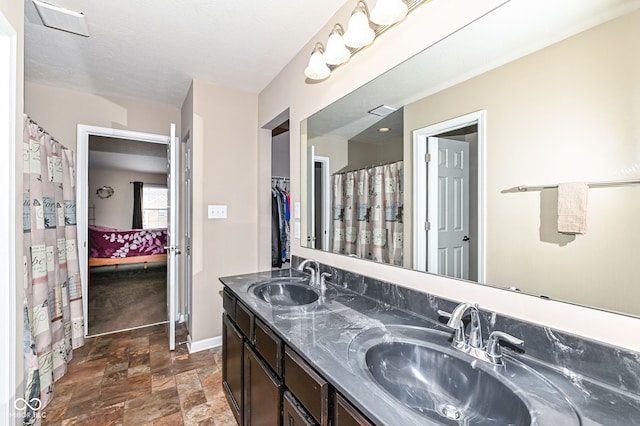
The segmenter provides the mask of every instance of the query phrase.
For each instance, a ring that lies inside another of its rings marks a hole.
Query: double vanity
[[[640,355],[484,311],[471,303],[458,303],[316,263],[295,258],[293,270],[265,272],[220,278],[224,286],[223,345],[223,387],[239,425],[551,425],[640,425]]]

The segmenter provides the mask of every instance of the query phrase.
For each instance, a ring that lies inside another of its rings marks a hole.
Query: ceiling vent
[[[392,113],[396,111],[398,109],[385,105],[381,105],[369,111],[367,111],[371,114],[376,115],[381,117],[385,117]]]
[[[38,0],[32,0],[45,26],[88,37],[90,35],[86,19],[84,14],[66,9]]]

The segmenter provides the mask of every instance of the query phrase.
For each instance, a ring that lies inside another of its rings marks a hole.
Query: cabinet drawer
[[[323,425],[328,425],[329,384],[289,347],[285,347],[284,376],[285,385],[316,421]]]
[[[239,301],[236,301],[235,308],[235,320],[238,327],[247,339],[253,344],[253,332],[254,314],[246,307]]]
[[[318,424],[313,419],[306,414],[295,399],[289,392],[285,392],[283,400],[283,413],[282,426],[315,426]]]
[[[228,314],[231,319],[235,320],[235,309],[236,299],[226,287],[225,287],[223,291],[223,310]]]
[[[373,426],[373,424],[345,399],[339,394],[335,392],[334,409],[333,407],[334,419],[333,426]]]
[[[257,351],[280,379],[282,376],[282,366],[283,344],[282,340],[266,325],[256,317],[254,327],[255,347]]]

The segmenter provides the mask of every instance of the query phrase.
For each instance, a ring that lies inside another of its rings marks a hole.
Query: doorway
[[[176,293],[177,271],[176,255],[179,254],[177,221],[179,210],[177,181],[180,169],[179,164],[177,139],[175,137],[175,125],[171,124],[170,135],[159,135],[82,125],[78,125],[78,134],[77,147],[78,151],[77,164],[78,199],[77,203],[78,221],[79,260],[83,294],[88,295],[88,265],[89,185],[89,171],[88,167],[89,151],[89,140],[91,136],[99,136],[118,139],[125,141],[138,141],[162,145],[163,149],[168,153],[164,162],[167,172],[168,202],[167,207],[168,221],[166,247],[166,273],[167,279],[166,308],[170,350],[175,347],[175,320],[177,313]],[[89,318],[88,307],[88,298],[84,297],[83,302],[83,307],[85,318]],[[85,335],[88,335],[88,321],[85,321]],[[176,208],[170,208],[173,202]],[[114,192],[107,190],[106,194]]]
[[[116,248],[121,255],[119,241],[128,251],[126,261],[134,260],[133,254],[164,254],[168,215],[167,158],[166,144],[155,143],[94,135],[90,135],[88,154],[88,225],[90,266],[88,270],[88,310],[86,319],[89,336],[93,336],[164,323],[167,319],[166,305],[167,293],[167,268],[166,259],[151,260],[140,263],[112,264],[109,258],[102,267],[94,265]]]
[[[480,282],[484,282],[485,267],[484,210],[484,111],[479,111],[414,131],[414,204],[413,261],[416,269],[450,277]]]
[[[272,218],[271,235],[272,269],[286,269],[290,268],[292,234],[290,225],[292,213],[290,202],[290,192],[291,188],[290,181],[290,143],[289,120],[287,119],[272,129],[271,150],[271,172]]]

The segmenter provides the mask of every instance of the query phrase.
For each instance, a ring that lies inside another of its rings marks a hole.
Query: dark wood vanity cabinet
[[[223,294],[223,322],[222,375],[224,393],[239,425],[246,426],[362,426],[373,425],[364,416],[343,397],[307,362],[291,348],[265,323],[255,316],[253,312],[225,288]]]
[[[282,426],[316,426],[317,422],[309,416],[295,399],[289,392],[285,392],[283,399],[283,415],[282,419],[283,421]]]
[[[222,379],[223,389],[227,400],[238,423],[242,425],[242,415],[243,407],[242,403],[243,391],[243,350],[244,345],[243,336],[239,330],[230,319],[226,313],[223,317],[222,335],[223,339],[222,358],[223,362],[222,375]]]
[[[286,387],[304,407],[319,425],[326,426],[329,424],[329,383],[321,376],[305,361],[290,348],[286,346],[284,360],[284,381]]]
[[[261,359],[252,348],[249,344],[245,344],[244,353],[244,418],[243,422],[244,426],[273,426],[281,424],[281,411],[282,385],[279,379],[275,377],[271,370]]]
[[[341,395],[337,393],[334,393],[333,408],[333,426],[373,426],[373,424],[364,416],[350,403]]]

